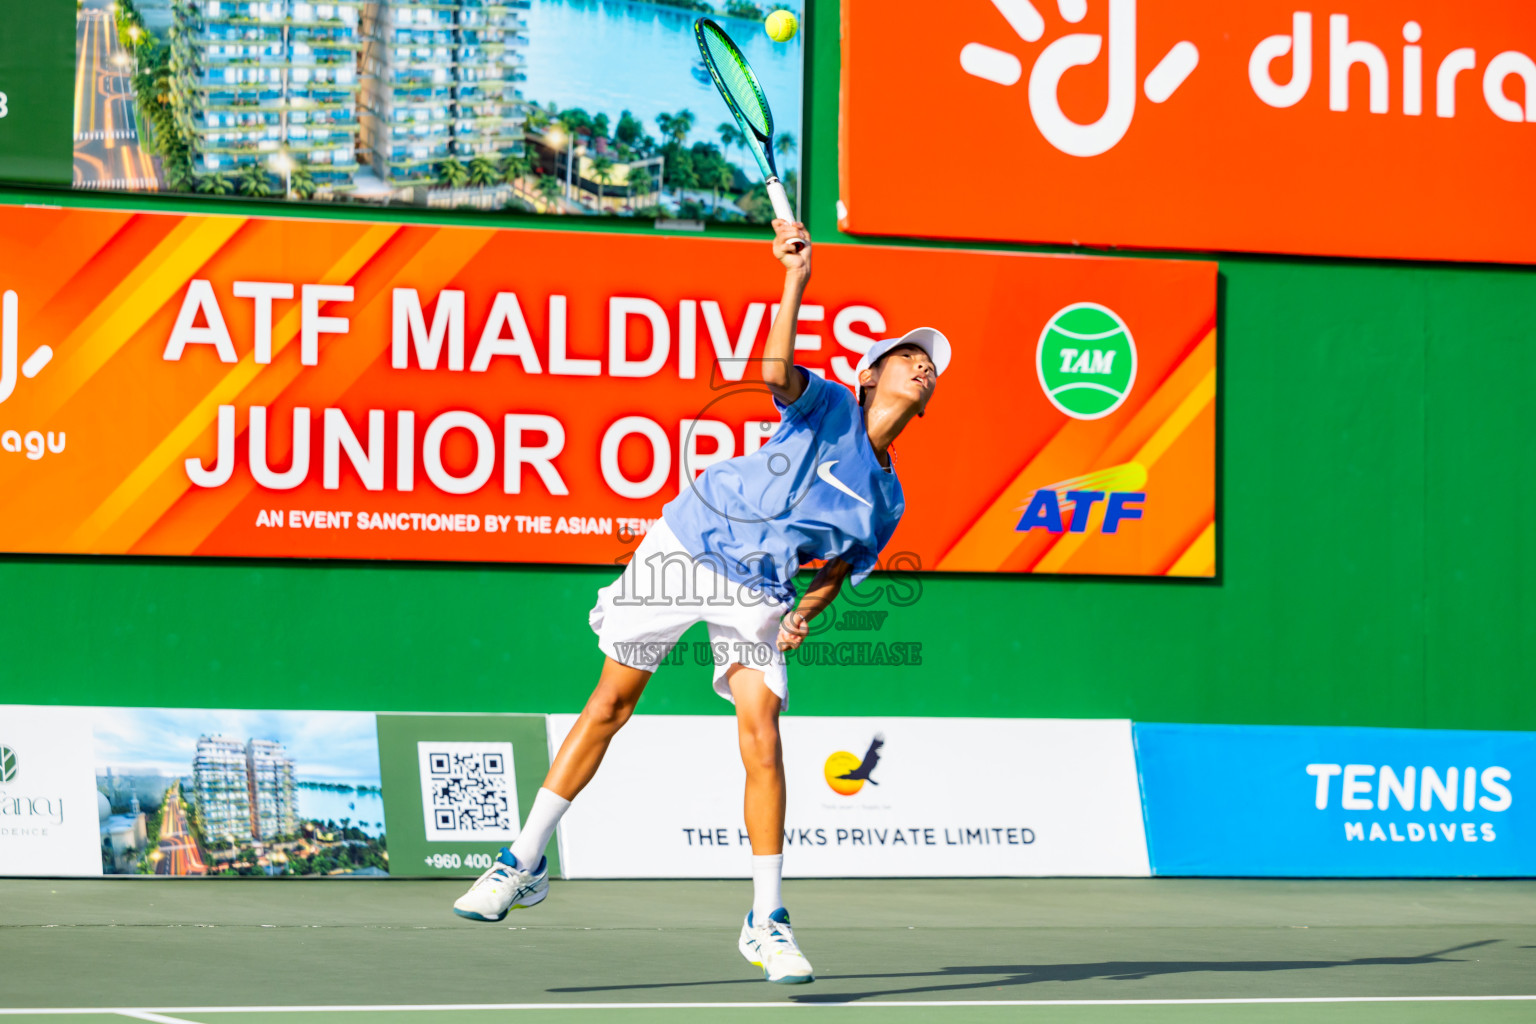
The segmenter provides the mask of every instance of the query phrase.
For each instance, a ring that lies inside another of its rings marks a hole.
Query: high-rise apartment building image
[[[273,741],[250,739],[246,745],[246,762],[251,805],[251,823],[253,836],[259,840],[270,840],[277,837],[294,835],[299,830],[295,794],[294,763],[287,757],[284,746]]]
[[[323,192],[345,192],[352,189],[357,168],[359,25],[362,0],[177,0],[172,50],[173,100],[182,131],[189,141],[195,174],[234,173],[253,163],[282,178],[303,165]]]
[[[523,78],[527,0],[175,0],[175,29],[172,34],[173,103],[196,175],[237,175],[254,163],[290,187],[294,170],[304,168],[322,198],[357,192],[386,199],[408,186],[436,184],[443,161],[452,156],[465,161],[482,154],[495,159],[521,151],[523,116],[518,84]]]
[[[429,3],[386,0],[365,5],[363,31],[362,147],[375,175],[393,187],[436,183],[441,162],[453,156],[464,162],[480,154],[496,160],[522,151],[524,112],[518,85],[523,80],[526,25],[521,13],[529,8],[531,0],[441,0]]]
[[[206,836],[211,841],[248,842],[251,836],[251,811],[245,745],[227,737],[203,735],[198,738],[193,765],[193,798],[204,826]]]
[[[239,845],[296,834],[299,824],[295,785],[294,764],[281,744],[272,741],[251,739],[243,744],[226,736],[199,736],[193,763],[193,797],[209,841],[226,841]]]

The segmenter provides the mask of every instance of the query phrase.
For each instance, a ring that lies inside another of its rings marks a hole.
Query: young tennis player
[[[766,343],[761,373],[783,421],[757,452],[714,464],[665,507],[616,582],[602,589],[589,618],[606,658],[597,686],[557,754],[517,839],[453,906],[456,914],[476,920],[501,921],[511,908],[539,904],[548,894],[547,844],[569,803],[592,779],[612,739],[632,714],[653,671],[689,626],[704,621],[712,643],[732,653],[714,672],[715,691],[735,704],[741,753],[746,772],[744,815],[753,855],[754,897],[740,934],[739,950],[773,982],[812,982],[812,967],[797,947],[780,893],[786,792],[778,719],[789,698],[784,651],[800,646],[813,619],[832,602],[845,580],[857,584],[872,570],[904,511],[903,493],[888,449],[913,417],[922,415],[950,358],[950,345],[940,332],[926,327],[872,345],[857,365],[858,396],[791,363],[797,315],[811,269],[810,239],[802,224],[776,220],[773,253],[785,269],[784,297]],[[803,563],[826,560],[797,606],[793,578]]]

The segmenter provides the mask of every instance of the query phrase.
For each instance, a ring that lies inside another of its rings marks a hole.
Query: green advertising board
[[[463,877],[490,866],[500,847],[512,841],[549,767],[545,720],[543,715],[380,715],[376,719],[386,818],[390,823],[390,874],[397,877]],[[558,843],[549,846],[550,873],[560,875]]]
[[[0,14],[0,180],[32,184],[67,185],[71,179],[71,136],[77,72],[75,59],[76,13],[74,5],[58,0],[45,0],[34,4],[8,3]]]

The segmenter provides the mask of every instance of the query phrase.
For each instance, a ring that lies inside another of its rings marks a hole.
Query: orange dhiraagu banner
[[[1536,262],[1536,3],[1483,0],[1340,0],[1324,7],[1302,0],[957,0],[938,9],[930,0],[843,0],[841,225],[860,233],[1396,258]]]
[[[614,563],[692,473],[716,457],[760,447],[778,418],[747,357],[760,352],[783,276],[766,243],[614,234],[0,208],[0,277],[5,325],[0,393],[0,549],[14,552]],[[884,562],[904,568],[1207,576],[1214,572],[1215,264],[831,245],[820,246],[797,340],[799,362],[844,382],[871,339],[929,323],[948,332],[957,353],[924,419],[913,421],[897,445],[908,510]]]

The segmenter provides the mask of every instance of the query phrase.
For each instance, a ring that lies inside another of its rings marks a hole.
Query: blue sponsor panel
[[[1525,788],[1536,775],[1536,733],[1398,729],[1137,724],[1133,728],[1153,874],[1166,876],[1499,877],[1536,875],[1536,792]]]

